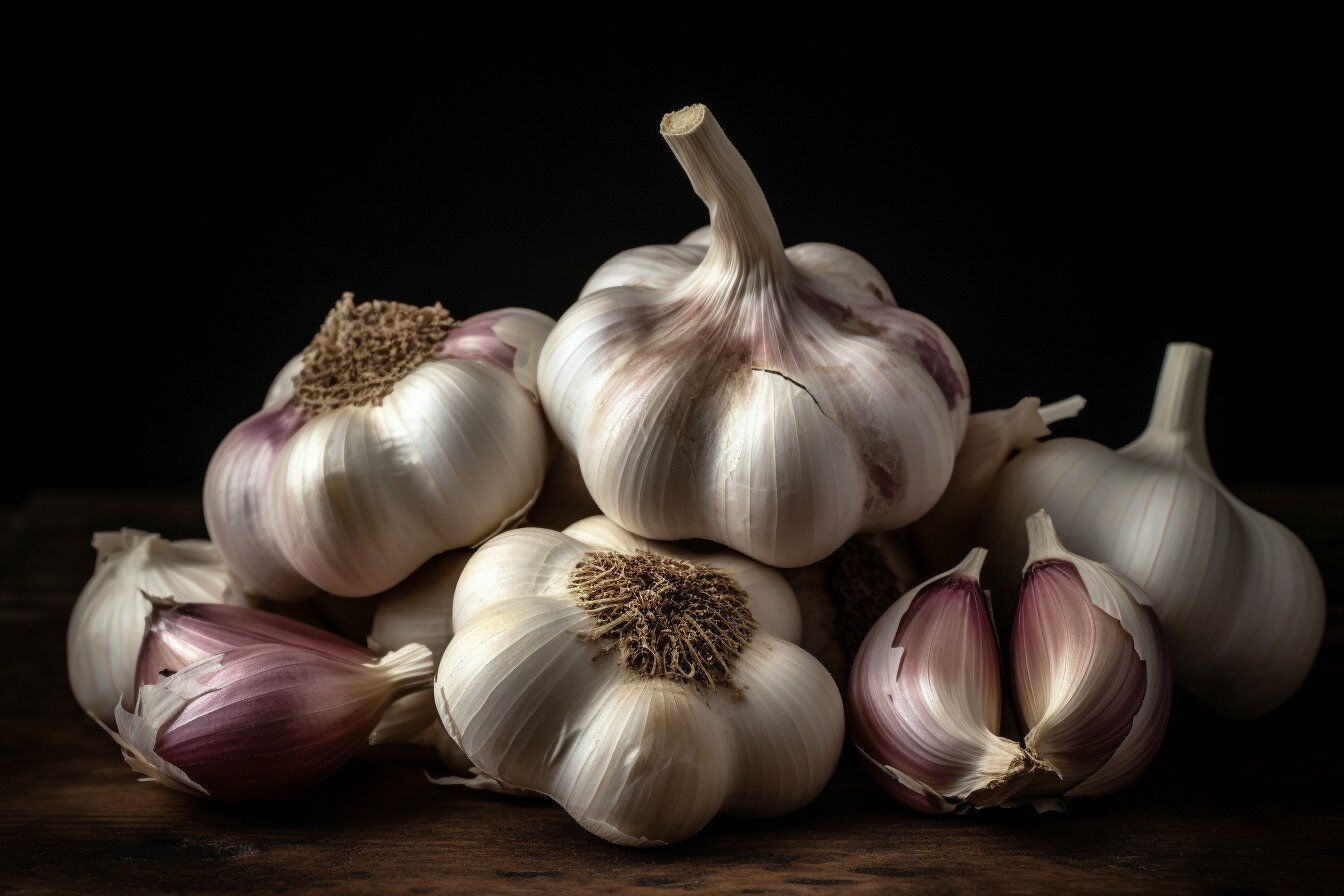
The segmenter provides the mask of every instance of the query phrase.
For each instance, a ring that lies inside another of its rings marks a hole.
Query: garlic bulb
[[[986,576],[1004,613],[1011,612],[1011,594],[1000,584],[1013,580],[1028,552],[1021,521],[1039,506],[1050,512],[1067,546],[1105,563],[1133,581],[1148,597],[1162,624],[1177,681],[1214,712],[1246,719],[1268,712],[1292,695],[1310,669],[1323,634],[1325,607],[1323,585],[1315,564],[1300,540],[1280,524],[1242,504],[1216,479],[1204,438],[1204,412],[1211,351],[1190,343],[1168,346],[1149,425],[1137,440],[1116,452],[1081,439],[1054,439],[1026,449],[1003,469],[987,502],[981,533],[991,552]]]
[[[1171,702],[1171,667],[1156,617],[1139,588],[1107,567],[1063,549],[1050,518],[1042,509],[1027,519],[1029,553],[1011,639],[1010,661],[1018,721],[1029,731],[1024,741],[1028,756],[1056,776],[1039,775],[1027,795],[1101,796],[1127,786],[1151,763],[1165,735]]]
[[[704,552],[639,538],[596,516],[559,532],[530,528],[502,533],[477,551],[463,572],[454,601],[455,635],[444,655],[435,684],[436,703],[450,733],[479,771],[471,785],[510,792],[531,791],[551,796],[587,830],[614,843],[647,847],[689,838],[719,812],[756,817],[776,816],[802,806],[817,794],[836,766],[843,736],[843,706],[834,682],[818,662],[798,647],[799,615],[793,595],[777,572],[726,550]]]
[[[471,556],[471,551],[457,550],[433,558],[403,582],[381,595],[368,640],[369,649],[381,653],[419,642],[429,649],[436,666],[453,635],[453,597],[462,571]],[[434,748],[449,770],[465,772],[469,764],[443,728],[430,691],[424,690],[402,697],[391,706],[370,736],[370,744],[411,743]]]
[[[225,565],[217,549],[210,542],[198,540],[167,541],[158,535],[129,528],[116,532],[96,533],[92,543],[97,555],[94,574],[81,593],[72,612],[67,633],[67,663],[71,687],[82,710],[104,722],[112,721],[114,708],[124,699],[134,698],[136,661],[152,606],[144,595],[171,596],[182,602],[247,604],[241,585]]]
[[[803,620],[802,646],[823,664],[842,687],[848,676],[849,662],[878,618],[920,578],[920,566],[909,536],[909,529],[854,536],[832,555],[819,563],[804,568],[781,571],[797,596]]]
[[[972,414],[946,490],[931,511],[909,527],[923,563],[930,569],[946,569],[974,547],[982,508],[996,476],[1013,453],[1050,434],[1049,427],[1058,421],[1076,416],[1086,404],[1085,399],[1077,395],[1043,407],[1038,398],[1024,398],[1011,408]]]
[[[373,660],[375,656],[357,644],[313,626],[255,608],[205,604],[181,604],[172,599],[151,598],[152,606],[136,663],[135,686],[156,684],[166,677],[201,660],[236,648],[261,644],[286,644],[347,662],[362,663]]]
[[[507,308],[478,315],[458,324],[438,305],[425,309],[388,301],[356,304],[347,292],[304,352],[281,371],[262,410],[234,429],[215,452],[205,482],[206,521],[214,540],[250,590],[278,599],[299,599],[320,590],[343,596],[366,596],[393,586],[438,552],[477,543],[521,518],[538,494],[546,464],[547,432],[535,397],[537,352],[553,322],[541,313]]]
[[[539,366],[540,398],[560,440],[577,457],[592,497],[607,515],[627,529],[658,539],[709,538],[776,567],[797,567],[820,561],[855,533],[896,529],[924,515],[945,488],[968,418],[968,385],[961,359],[944,334],[924,317],[896,307],[882,275],[856,253],[833,245],[808,242],[785,250],[763,194],[747,166],[705,106],[695,105],[664,117],[662,134],[711,213],[709,242],[646,247],[621,253],[598,270],[546,341]]]
[[[850,725],[855,744],[881,787],[904,805],[928,812],[963,812],[973,808],[1105,795],[1131,783],[1151,762],[1165,733],[1171,698],[1170,667],[1154,615],[1137,587],[1100,564],[1065,551],[1056,539],[1049,518],[1042,511],[1029,520],[1032,549],[1011,639],[1012,695],[1027,734],[1022,744],[1002,736],[1000,662],[991,609],[978,577],[987,552],[975,547],[958,566],[905,593],[877,622],[856,655],[850,678]]]
[[[429,685],[434,668],[428,649],[416,644],[375,661],[347,661],[288,644],[260,644],[233,649],[198,661],[156,684],[141,686],[134,713],[117,706],[115,737],[130,767],[174,790],[229,800],[279,799],[296,795],[328,777],[360,747],[392,699]]]

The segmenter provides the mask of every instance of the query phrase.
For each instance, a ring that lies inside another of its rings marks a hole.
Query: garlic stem
[[[1053,521],[1043,508],[1038,510],[1026,519],[1026,527],[1028,539],[1028,554],[1026,567],[1039,560],[1058,554],[1064,548],[1058,538]]]
[[[1048,426],[1065,419],[1069,419],[1075,417],[1082,411],[1086,404],[1086,399],[1080,395],[1075,395],[1068,398],[1040,407],[1038,411],[1042,421]]]
[[[739,294],[746,288],[768,286],[790,291],[793,278],[792,268],[785,255],[782,241],[767,201],[749,167],[704,104],[695,104],[664,116],[660,132],[683,167],[697,195],[704,201],[710,212],[710,242],[706,256],[686,285],[687,293]]]
[[[423,645],[413,643],[392,652],[387,655],[364,665],[378,669],[389,677],[394,699],[427,688],[433,681],[436,667],[434,655]]]
[[[1184,454],[1205,469],[1212,469],[1205,434],[1206,401],[1212,350],[1193,343],[1172,343],[1167,346],[1148,425],[1139,438],[1121,451],[1129,454],[1157,459],[1169,458],[1174,454]]]

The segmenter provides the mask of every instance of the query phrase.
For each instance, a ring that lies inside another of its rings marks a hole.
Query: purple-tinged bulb
[[[159,683],[166,674],[172,674],[205,658],[237,648],[265,644],[282,644],[303,648],[330,658],[356,664],[370,662],[376,655],[357,644],[308,624],[259,609],[218,605],[179,604],[169,599],[151,598],[153,606],[137,661],[135,686]]]
[[[134,712],[117,708],[115,736],[130,767],[175,790],[228,800],[267,800],[291,797],[324,780],[358,750],[393,700],[429,686],[435,670],[431,653],[421,645],[411,645],[377,660],[352,661],[289,644],[254,644],[204,658],[156,684],[141,686]]]

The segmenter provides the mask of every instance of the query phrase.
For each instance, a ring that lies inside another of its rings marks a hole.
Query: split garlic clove
[[[1215,713],[1249,719],[1277,707],[1295,691],[1312,667],[1323,634],[1325,614],[1324,589],[1317,567],[1300,540],[1280,524],[1242,504],[1219,482],[1210,464],[1203,426],[1211,351],[1189,343],[1168,346],[1149,425],[1139,439],[1117,452],[1082,439],[1053,439],[1025,449],[1004,467],[987,501],[980,535],[991,551],[986,579],[1000,604],[1001,620],[1011,617],[1014,585],[1028,551],[1021,520],[1044,506],[1070,549],[1105,563],[1134,582],[1148,596],[1162,626],[1177,681]]]
[[[221,550],[251,590],[279,599],[299,600],[320,590],[340,596],[367,596],[393,586],[437,553],[474,544],[517,522],[537,498],[547,460],[547,430],[535,395],[539,347],[553,323],[542,314],[524,309],[501,309],[457,323],[441,307],[419,308],[392,302],[355,303],[346,293],[289,375],[291,386],[276,383],[263,410],[236,428],[221,444],[206,475],[206,522]]]
[[[1049,435],[1051,424],[1076,416],[1087,402],[1077,395],[1042,407],[1038,398],[1025,398],[1010,408],[972,414],[947,487],[937,504],[924,516],[909,527],[923,562],[930,569],[947,569],[976,545],[977,529],[985,500],[997,475],[1012,454]]]
[[[432,679],[433,663],[428,649],[416,644],[377,660],[352,662],[286,644],[264,644],[237,648],[201,660],[156,684],[141,686],[134,712],[117,707],[115,737],[129,766],[151,779],[182,792],[228,800],[267,800],[292,797],[327,778],[360,747],[389,704],[398,697],[426,687]]]
[[[153,684],[201,660],[236,648],[264,644],[282,644],[297,647],[345,662],[361,663],[373,660],[374,655],[357,644],[318,628],[277,614],[254,608],[211,604],[183,604],[171,599],[151,598],[152,607],[136,663],[135,686]]]
[[[1171,702],[1171,668],[1157,619],[1136,585],[1103,565],[1071,553],[1060,544],[1050,517],[1042,510],[1027,519],[1029,553],[1011,639],[1010,662],[1019,721],[1028,729],[1024,746],[1036,762],[1059,776],[1038,776],[1028,796],[1098,797],[1127,786],[1149,765],[1164,739]]]
[[[560,532],[531,528],[504,532],[477,550],[464,570],[454,599],[454,636],[443,656],[434,693],[445,727],[479,773],[469,786],[546,794],[559,803],[586,829],[617,844],[649,846],[685,840],[721,812],[763,817],[793,810],[815,796],[835,768],[844,733],[840,693],[820,664],[789,640],[800,636],[797,602],[778,573],[727,551],[661,544],[624,531],[608,520],[595,516]]]
[[[600,268],[545,342],[539,369],[540,398],[562,444],[575,455],[596,505],[626,529],[661,540],[705,537],[775,567],[798,567],[821,561],[856,532],[893,530],[918,518],[934,504],[947,483],[968,415],[968,387],[963,363],[944,334],[924,317],[897,308],[882,276],[858,255],[836,246],[816,243],[784,248],[764,196],[747,166],[704,106],[696,105],[664,117],[663,135],[711,213],[709,239],[694,235],[680,245],[647,247],[620,254]]]
[[[874,778],[884,790],[904,805],[925,812],[954,812],[1003,803],[1032,782],[1039,771],[1020,745],[999,735],[1002,706],[998,646],[986,596],[978,581],[986,551],[974,548],[959,566],[910,590],[890,607],[868,634],[854,660],[849,682],[849,720],[852,737]]]
[[[124,699],[132,699],[135,691],[136,662],[152,605],[145,595],[172,595],[182,602],[242,605],[249,603],[240,582],[225,565],[219,551],[210,542],[197,540],[168,541],[157,535],[131,529],[99,533],[92,538],[97,555],[94,574],[82,590],[72,612],[67,633],[67,664],[71,688],[82,710],[104,722],[112,721],[114,708]]]

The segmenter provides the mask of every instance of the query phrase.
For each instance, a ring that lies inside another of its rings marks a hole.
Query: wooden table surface
[[[427,756],[404,749],[369,751],[302,799],[284,805],[226,805],[197,800],[136,779],[108,737],[79,712],[67,686],[64,639],[69,610],[93,563],[89,534],[126,525],[183,538],[204,534],[195,496],[91,493],[39,493],[20,509],[0,510],[0,620],[4,634],[0,722],[4,766],[0,781],[0,893],[410,893],[923,892],[1091,892],[1328,891],[1344,890],[1344,849],[1340,743],[1329,716],[1340,708],[1344,617],[1338,597],[1344,581],[1344,488],[1240,488],[1242,496],[1302,534],[1321,566],[1331,598],[1328,632],[1316,668],[1301,692],[1272,716],[1244,725],[1213,720],[1178,698],[1166,745],[1153,766],[1133,788],[1103,801],[1074,803],[1065,814],[1035,815],[1029,808],[938,819],[907,812],[878,794],[848,754],[822,796],[800,812],[768,823],[719,818],[692,840],[667,849],[639,851],[614,847],[584,832],[561,809],[543,800],[519,800],[426,783]]]

